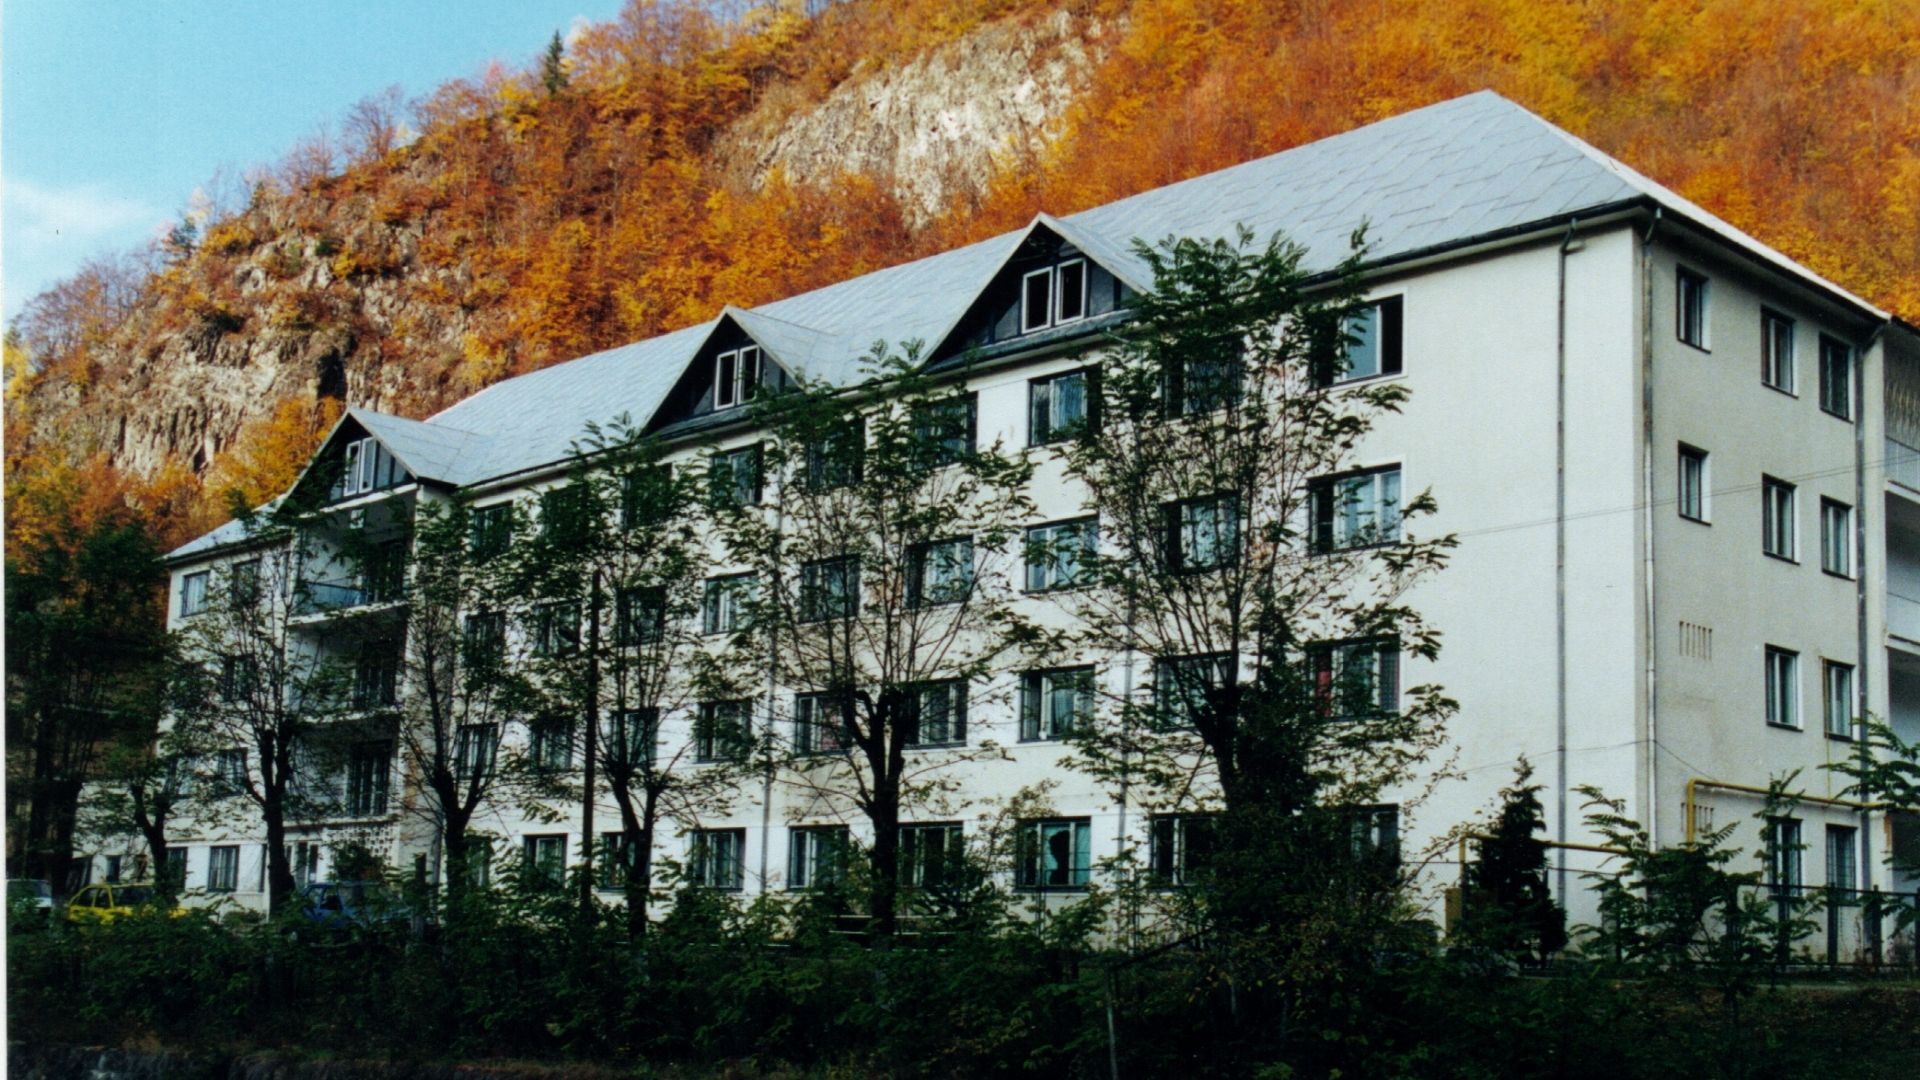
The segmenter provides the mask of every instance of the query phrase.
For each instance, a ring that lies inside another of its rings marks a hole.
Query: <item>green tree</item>
[[[1535,836],[1545,829],[1544,810],[1539,798],[1542,785],[1530,783],[1533,768],[1523,756],[1517,765],[1513,783],[1501,792],[1501,803],[1492,827],[1478,841],[1479,859],[1466,868],[1463,935],[1466,939],[1518,956],[1529,957],[1542,964],[1567,944],[1564,910],[1552,898],[1547,879],[1546,848]]]
[[[569,80],[565,65],[565,46],[560,33],[556,31],[542,55],[540,76],[542,85],[549,96],[555,96],[567,87]]]

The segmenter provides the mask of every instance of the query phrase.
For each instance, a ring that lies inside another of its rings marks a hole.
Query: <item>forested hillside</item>
[[[1568,128],[1835,280],[1910,317],[1920,317],[1920,6],[1905,0],[1653,0],[1632,4],[1581,0],[844,0],[811,13],[794,0],[722,17],[695,0],[632,0],[621,17],[548,54],[536,42],[500,44],[533,60],[443,85],[418,103],[375,97],[229,191],[157,250],[98,261],[32,303],[7,339],[8,562],[65,549],[101,522],[136,523],[169,545],[219,520],[233,495],[258,501],[283,487],[343,403],[422,416],[498,379],[708,318],[724,304],[766,301],[1023,224],[1038,209],[1063,214],[1487,86]]]

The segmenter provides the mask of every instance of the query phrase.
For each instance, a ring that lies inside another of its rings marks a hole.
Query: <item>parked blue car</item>
[[[383,882],[377,881],[312,882],[302,891],[302,911],[308,921],[321,928],[343,931],[353,928],[368,929],[379,927],[407,928],[411,925],[414,913],[410,905]]]

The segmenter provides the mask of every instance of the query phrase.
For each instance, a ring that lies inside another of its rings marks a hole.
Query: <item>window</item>
[[[483,507],[475,507],[471,512],[469,522],[469,546],[472,557],[477,561],[484,561],[505,551],[511,542],[512,532],[511,503],[502,503]]]
[[[237,889],[239,848],[236,844],[209,847],[209,864],[206,889],[211,892],[232,892]]]
[[[965,862],[964,827],[958,823],[902,825],[899,830],[899,873],[901,886],[913,889],[937,889],[957,884],[960,879],[958,872]]]
[[[1762,490],[1763,550],[1766,554],[1790,561],[1797,561],[1797,534],[1795,526],[1795,485],[1769,477],[1763,477]]]
[[[1232,564],[1237,557],[1237,499],[1230,494],[1208,496],[1175,503],[1166,507],[1166,557],[1168,568],[1176,572],[1198,572],[1217,569]]]
[[[474,889],[490,889],[492,881],[491,874],[493,861],[494,837],[469,833],[464,861],[464,865],[450,864],[450,872],[464,874],[466,883]]]
[[[1094,670],[1091,665],[1051,671],[1030,672],[1023,676],[1021,696],[1021,741],[1057,740],[1071,734],[1091,717],[1093,705]]]
[[[620,518],[623,529],[651,528],[662,525],[671,517],[677,500],[670,466],[665,463],[638,467],[621,477]]]
[[[1349,811],[1350,852],[1355,859],[1364,865],[1370,864],[1385,871],[1397,871],[1400,864],[1399,818],[1397,805],[1357,807]]]
[[[803,754],[820,754],[839,753],[848,747],[844,713],[847,697],[846,693],[829,691],[796,695],[795,700],[793,739],[796,752]]]
[[[706,634],[732,633],[746,628],[751,607],[757,591],[757,577],[753,574],[741,574],[707,579],[703,603],[703,629]]]
[[[916,546],[910,553],[910,603],[916,606],[957,602],[966,598],[973,584],[974,572],[973,544],[971,537],[938,541]]]
[[[689,880],[694,886],[735,892],[743,887],[745,829],[704,829],[694,831],[690,837],[688,868]]]
[[[1762,379],[1764,385],[1791,394],[1795,394],[1794,339],[1794,321],[1780,314],[1766,309],[1762,309],[1761,343],[1762,347]]]
[[[1767,868],[1767,885],[1776,896],[1787,896],[1795,892],[1804,884],[1802,854],[1803,846],[1800,820],[1788,817],[1772,817],[1767,819],[1765,829]]]
[[[105,879],[107,883],[112,884],[120,883],[122,876],[122,867],[123,857],[119,855],[106,855]]]
[[[860,600],[860,565],[857,557],[841,557],[804,563],[800,569],[799,617],[803,622],[855,617],[858,613]]]
[[[1821,531],[1822,567],[1825,572],[1843,577],[1852,577],[1853,526],[1851,506],[1828,498],[1821,498]]]
[[[1683,267],[1676,270],[1676,330],[1678,339],[1687,344],[1704,350],[1708,348],[1709,281],[1704,276]]]
[[[165,864],[161,869],[164,876],[178,888],[184,888],[187,880],[188,872],[188,853],[186,848],[175,846],[168,848],[165,858]]]
[[[253,559],[234,563],[229,566],[229,604],[236,609],[243,609],[257,605],[261,598],[262,559]]]
[[[651,767],[656,761],[660,710],[656,707],[639,707],[614,712],[614,745],[610,749],[612,764],[634,768]]]
[[[714,395],[715,410],[734,407],[743,404],[752,398],[761,379],[761,350],[755,346],[746,346],[721,353],[716,357]]]
[[[808,826],[791,828],[790,833],[788,884],[789,890],[805,890],[829,887],[844,879],[851,847],[850,830],[845,826]]]
[[[214,755],[213,768],[214,792],[222,797],[237,795],[246,789],[248,781],[247,752],[239,747],[216,751]]]
[[[572,767],[574,726],[570,718],[547,716],[536,719],[529,724],[529,762],[534,769],[545,772],[565,771]]]
[[[1798,653],[1770,645],[1765,648],[1766,718],[1770,725],[1797,729],[1800,725],[1798,707]]]
[[[1396,713],[1399,707],[1399,650],[1397,642],[1389,638],[1363,641],[1312,645],[1305,651],[1321,715],[1341,718],[1355,718]]]
[[[400,660],[399,645],[391,641],[370,641],[361,646],[355,661],[351,698],[353,707],[362,710],[391,706],[396,703]]]
[[[1040,446],[1073,438],[1092,428],[1096,402],[1093,369],[1081,369],[1061,374],[1033,380],[1029,383],[1030,403],[1029,446]]]
[[[1401,498],[1401,469],[1394,466],[1315,482],[1310,487],[1311,534],[1315,551],[1323,553],[1394,542],[1400,538]]]
[[[808,491],[823,492],[852,485],[862,479],[865,442],[864,421],[855,421],[808,445],[806,449],[806,486]]]
[[[1236,403],[1240,394],[1241,372],[1241,355],[1237,344],[1222,343],[1219,355],[1208,358],[1187,358],[1175,362],[1166,372],[1165,396],[1167,413],[1171,416],[1183,416],[1209,413]]]
[[[701,702],[696,723],[695,736],[696,762],[707,763],[741,760],[745,758],[750,740],[749,724],[750,702],[746,700]]]
[[[561,601],[535,605],[533,612],[533,650],[536,655],[551,656],[571,654],[579,650],[581,633],[580,604],[576,601]]]
[[[1088,518],[1031,527],[1025,532],[1025,570],[1027,591],[1035,592],[1076,587],[1086,582],[1091,573],[1090,563],[1097,556],[1098,540],[1097,518]]]
[[[1154,882],[1167,885],[1181,885],[1193,882],[1195,873],[1204,871],[1215,847],[1217,814],[1165,814],[1152,816],[1149,823],[1149,875]]]
[[[1053,266],[1029,272],[1023,276],[1021,298],[1021,333],[1030,333],[1084,318],[1087,308],[1087,281],[1086,262],[1081,259],[1072,259]]]
[[[499,737],[497,726],[492,724],[467,724],[459,727],[455,734],[454,757],[453,765],[455,776],[464,779],[487,776],[491,773],[496,759]]]
[[[1852,737],[1855,711],[1854,688],[1854,666],[1847,664],[1829,660],[1823,662],[1823,724],[1826,735],[1847,740]]]
[[[616,642],[621,645],[634,645],[658,642],[664,638],[666,618],[666,590],[662,587],[623,588],[617,592],[615,602],[615,626]]]
[[[588,533],[589,517],[585,488],[569,485],[543,491],[540,496],[541,509],[540,522],[542,535],[549,543],[574,544],[582,542]]]
[[[393,743],[385,741],[366,741],[354,744],[350,749],[348,763],[348,792],[347,813],[354,817],[373,817],[386,814],[388,809]]]
[[[501,613],[483,613],[467,616],[464,624],[463,643],[464,661],[469,668],[482,669],[499,665],[505,658],[505,615]]]
[[[1678,511],[1681,516],[1690,520],[1704,522],[1708,521],[1708,453],[1681,443],[1678,458]]]
[[[208,602],[208,590],[211,571],[199,571],[183,575],[181,579],[179,612],[181,616],[194,615],[206,610]]]
[[[1837,339],[1822,335],[1820,339],[1820,405],[1821,409],[1843,420],[1851,420],[1852,388],[1852,356],[1850,347]]]
[[[1402,369],[1402,298],[1394,295],[1368,305],[1347,320],[1345,327],[1347,339],[1342,369],[1331,377],[1319,380],[1322,384],[1343,382],[1399,373]]]
[[[1020,823],[1017,837],[1017,861],[1016,886],[1025,889],[1078,889],[1087,886],[1090,876],[1090,820],[1082,818],[1041,820]]]
[[[1207,708],[1211,694],[1227,685],[1235,667],[1233,656],[1225,654],[1160,658],[1154,662],[1153,684],[1156,718],[1161,725],[1170,729],[1191,729]]]
[[[907,714],[902,732],[905,744],[910,747],[923,747],[964,744],[966,740],[967,688],[964,680],[941,680],[921,683],[907,688]]]
[[[921,402],[912,406],[912,424],[917,453],[923,466],[929,468],[939,467],[959,461],[974,451],[976,443],[977,403],[974,395],[968,394],[935,402]]]
[[[220,700],[230,703],[245,703],[259,690],[258,664],[254,657],[242,655],[221,657],[221,667],[217,689]]]
[[[718,509],[759,504],[762,497],[761,451],[757,444],[711,454],[709,461],[709,505]]]
[[[1859,885],[1857,828],[1846,826],[1828,825],[1825,830],[1826,848],[1826,882],[1833,903],[1850,904]]]
[[[625,887],[631,870],[644,871],[635,875],[636,884],[646,887],[646,864],[643,860],[636,866],[634,860],[640,858],[640,850],[632,835],[624,831],[598,834],[599,850],[596,871],[596,884],[600,890],[617,890]]]
[[[523,868],[527,885],[537,890],[557,890],[564,885],[568,835],[564,834],[531,835],[524,838],[524,857]]]

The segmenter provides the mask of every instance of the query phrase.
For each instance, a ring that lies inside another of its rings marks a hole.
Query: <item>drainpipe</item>
[[[1557,255],[1555,494],[1556,781],[1556,885],[1557,896],[1563,907],[1568,901],[1569,872],[1567,855],[1570,773],[1568,751],[1567,515],[1567,256],[1585,246],[1575,240],[1578,218],[1571,218]]]
[[[1857,671],[1854,689],[1856,714],[1863,724],[1855,728],[1858,763],[1864,769],[1872,764],[1872,751],[1863,726],[1868,710],[1868,693],[1871,647],[1869,642],[1867,555],[1866,428],[1865,366],[1867,357],[1891,324],[1889,320],[1877,327],[1868,340],[1857,348],[1852,372],[1855,407],[1854,441],[1855,461],[1855,536],[1856,556],[1854,563],[1856,590]],[[1871,814],[1869,808],[1863,807],[1858,811],[1859,865],[1870,885],[1873,880]],[[1885,498],[1883,492],[1875,508],[1884,515]],[[1881,449],[1885,447],[1886,433],[1883,407]],[[1870,800],[1874,793],[1870,790],[1861,793]]]
[[[1658,742],[1657,713],[1657,627],[1655,605],[1653,366],[1653,309],[1652,240],[1662,217],[1662,208],[1657,205],[1640,244],[1643,296],[1641,356],[1642,452],[1643,593],[1645,646],[1645,773],[1644,812],[1650,843],[1655,849],[1659,848],[1657,766]]]

